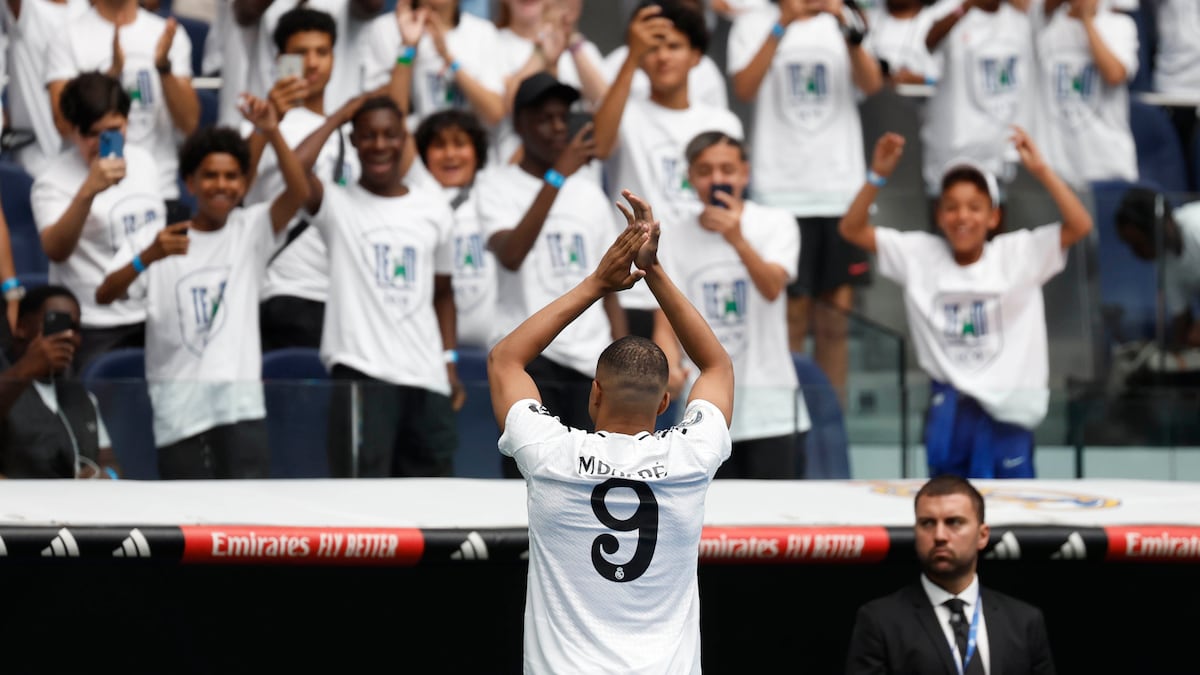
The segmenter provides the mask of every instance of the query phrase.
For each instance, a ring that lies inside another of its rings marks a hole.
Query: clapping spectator
[[[160,171],[150,152],[139,146],[122,142],[129,128],[130,98],[118,80],[95,72],[81,74],[66,84],[59,97],[60,113],[68,126],[71,149],[56,156],[35,181],[30,201],[43,247],[50,261],[49,283],[65,286],[78,297],[81,309],[81,341],[74,364],[79,370],[99,354],[121,347],[140,347],[144,344],[145,310],[141,303],[125,300],[99,305],[94,296],[115,256],[128,239],[144,229],[152,236],[167,223],[167,210],[161,195]]]
[[[885,0],[867,13],[867,23],[869,27],[863,46],[879,60],[884,77],[893,84],[932,84],[937,81],[940,70],[937,60],[931,56],[925,44],[925,37],[933,21],[933,14],[924,0]]]

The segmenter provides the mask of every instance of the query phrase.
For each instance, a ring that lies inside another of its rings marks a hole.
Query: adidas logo
[[[1086,547],[1082,537],[1078,532],[1071,532],[1066,541],[1058,550],[1050,556],[1051,559],[1060,560],[1086,559],[1087,555]]]
[[[61,528],[49,546],[48,546],[41,551],[41,556],[46,557],[80,557],[78,545],[72,534],[65,528]]]
[[[985,559],[1016,560],[1020,559],[1021,555],[1020,546],[1016,537],[1011,531],[1007,531],[1003,535],[1000,540],[989,553],[985,555]]]
[[[450,558],[453,560],[488,560],[488,552],[486,544],[480,535],[475,531],[471,531],[462,543],[457,551],[451,553]]]
[[[112,555],[115,557],[136,557],[147,558],[151,556],[151,550],[148,542],[143,534],[135,527],[123,541],[120,547],[114,549]]]

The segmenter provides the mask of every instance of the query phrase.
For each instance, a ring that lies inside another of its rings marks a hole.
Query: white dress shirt
[[[981,603],[980,588],[977,574],[973,579],[970,585],[959,594],[955,595],[936,585],[924,575],[921,575],[921,584],[932,605],[948,644],[952,652],[957,655],[956,659],[961,666],[962,655],[957,653],[957,645],[950,622],[951,612],[943,603],[952,598],[958,598],[964,602],[964,612],[969,623],[973,620],[976,602]],[[989,643],[982,606],[980,606],[979,625],[976,634],[976,653],[974,658],[981,659],[985,675],[990,675]]]

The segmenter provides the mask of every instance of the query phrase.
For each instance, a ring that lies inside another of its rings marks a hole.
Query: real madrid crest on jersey
[[[209,342],[217,336],[227,321],[228,310],[224,306],[230,266],[205,267],[181,278],[176,284],[175,292],[182,343],[191,353],[201,356]]]

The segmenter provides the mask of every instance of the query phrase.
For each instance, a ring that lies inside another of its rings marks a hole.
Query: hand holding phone
[[[303,78],[304,70],[304,56],[297,54],[281,54],[277,57],[276,66],[276,81],[282,80],[290,77]]]
[[[43,336],[51,336],[78,328],[70,313],[52,310],[49,310],[44,313],[43,320]]]
[[[723,183],[714,183],[710,189],[710,205],[721,208],[728,208],[728,206],[717,197],[717,193],[722,192],[732,196],[733,192],[733,187],[731,184]]]
[[[122,158],[123,154],[124,138],[122,132],[118,129],[106,129],[100,133],[99,140],[99,156],[102,158]]]

